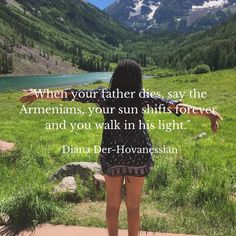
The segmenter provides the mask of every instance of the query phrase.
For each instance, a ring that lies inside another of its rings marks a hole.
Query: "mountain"
[[[190,70],[197,65],[202,64],[208,64],[212,70],[227,68],[231,68],[236,66],[236,30],[236,15],[226,22],[207,30],[188,34],[180,34],[176,32],[162,32],[148,31],[144,33],[138,33],[124,27],[104,12],[85,1],[79,0],[0,0],[0,74],[45,74],[50,73],[54,74],[79,72],[77,70],[96,71],[106,71],[111,69],[112,63],[117,63],[120,59],[129,58],[135,60],[144,67],[150,65],[162,67],[167,67],[185,71]],[[235,6],[231,4],[229,7]]]
[[[154,65],[160,68],[173,68],[181,72],[189,71],[198,65],[207,64],[211,70],[216,70],[228,68],[236,68],[236,14],[228,20],[228,21],[204,31],[201,31],[188,34],[171,33],[163,32],[147,33],[143,34],[143,38],[140,40],[124,43],[124,49],[130,57],[134,58],[144,65]]]
[[[42,73],[45,73],[45,68],[50,73],[56,73],[56,66],[59,71],[63,67],[61,62],[66,61],[71,63],[69,68],[73,70],[76,67],[85,70],[91,71],[108,70],[112,55],[121,42],[127,37],[132,38],[133,33],[131,32],[114,20],[106,13],[87,2],[82,0],[0,0],[0,72],[4,73],[21,70],[19,73],[23,73],[22,68],[30,66],[29,70],[42,66]],[[12,68],[11,64],[18,65],[17,68]]]
[[[119,21],[137,31],[168,31],[189,32],[202,30],[218,24],[228,19],[232,14],[236,12],[236,0],[117,0],[105,9],[106,12]]]

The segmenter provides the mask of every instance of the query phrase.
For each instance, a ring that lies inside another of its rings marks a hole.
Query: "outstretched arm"
[[[75,101],[85,103],[101,103],[102,101],[102,93],[104,88],[100,87],[99,88],[87,90],[85,89],[66,89],[62,91],[56,91],[42,90],[36,91],[38,90],[29,90],[27,94],[20,98],[20,101],[23,103],[29,104],[38,99],[49,99],[67,101]]]
[[[211,124],[211,128],[214,133],[215,133],[218,131],[219,127],[219,121],[223,119],[219,113],[215,111],[207,109],[204,109],[192,106],[187,104],[180,103],[178,104],[170,104],[168,108],[172,111],[177,111],[180,113],[188,114],[193,115],[210,118]]]
[[[30,104],[35,101],[40,99],[55,100],[60,100],[67,97],[71,96],[70,92],[62,91],[55,91],[48,93],[50,92],[44,92],[40,94],[37,94],[36,91],[32,90],[27,90],[25,95],[20,98],[20,102],[28,104]]]

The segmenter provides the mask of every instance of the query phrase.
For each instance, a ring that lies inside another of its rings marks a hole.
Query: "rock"
[[[3,141],[0,140],[0,152],[8,152],[13,150],[15,146],[15,144],[13,143],[11,143]]]
[[[95,174],[93,175],[95,187],[98,192],[101,188],[102,187],[106,186],[105,185],[105,179],[103,175],[99,174]]]
[[[95,181],[99,182],[100,183],[105,183],[105,177],[101,174],[94,174],[93,176]]]
[[[204,131],[203,133],[201,133],[192,139],[196,140],[199,140],[207,137],[207,135]]]
[[[61,16],[57,18],[60,22],[64,23],[65,21],[64,17],[62,16]]]
[[[55,187],[55,192],[57,193],[61,193],[66,192],[75,193],[75,192],[77,188],[76,182],[74,177],[73,176],[70,176],[63,178],[60,184]]]
[[[94,174],[98,174],[101,173],[101,166],[96,162],[74,162],[76,163],[71,163],[64,166],[60,168],[57,172],[52,175],[51,180],[58,180],[63,178],[67,176],[74,176],[78,174],[79,174],[80,178],[84,180],[88,179],[90,175]]]
[[[0,225],[9,225],[10,223],[10,217],[7,215],[3,213],[0,213]]]

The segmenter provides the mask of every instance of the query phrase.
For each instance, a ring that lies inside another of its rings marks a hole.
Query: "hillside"
[[[162,129],[149,129],[154,148],[165,145],[178,148],[178,154],[172,153],[166,153],[154,154],[155,166],[145,182],[142,206],[141,230],[219,236],[235,236],[236,232],[235,216],[236,210],[236,205],[231,199],[231,194],[235,192],[236,174],[235,144],[236,120],[236,115],[234,111],[236,92],[235,81],[236,77],[235,70],[225,70],[202,75],[188,75],[169,78],[144,80],[144,88],[154,91],[159,91],[166,97],[169,91],[177,91],[186,92],[195,88],[201,91],[206,91],[208,95],[207,99],[191,99],[187,96],[183,100],[188,104],[203,107],[217,107],[217,111],[221,113],[224,119],[220,124],[219,134],[213,135],[210,130],[210,123],[207,119],[185,115],[178,118],[167,114],[145,114],[146,121],[157,124],[158,120],[185,122],[187,130],[174,130],[170,133]],[[61,166],[69,163],[83,161],[96,162],[98,153],[62,153],[62,145],[67,144],[74,147],[92,147],[100,144],[102,131],[97,129],[83,130],[76,130],[72,133],[69,128],[65,130],[45,130],[45,122],[61,123],[64,119],[70,122],[90,123],[103,121],[103,115],[97,113],[90,117],[86,115],[40,114],[31,115],[27,114],[19,114],[22,107],[19,101],[22,92],[0,93],[0,134],[1,140],[16,143],[17,149],[11,153],[0,154],[0,211],[9,215],[14,223],[33,224],[48,222],[55,224],[67,224],[90,226],[105,227],[105,195],[97,193],[93,187],[92,177],[84,181],[77,177],[77,190],[74,195],[60,194],[55,196],[53,191],[54,185],[49,179]],[[44,108],[49,107],[80,107],[85,113],[91,104],[73,103],[62,103],[55,101],[39,101],[28,106]],[[121,213],[120,228],[127,228],[127,213],[124,207]],[[208,134],[199,140],[194,138],[203,133]],[[97,85],[79,87],[87,89],[99,86]],[[57,205],[64,212],[58,211]],[[105,83],[100,86],[109,86]]]
[[[1,0],[0,5],[0,74],[22,75],[27,74],[64,74],[77,73],[82,70],[91,71],[106,71],[111,69],[111,63],[115,63],[124,58],[130,58],[135,60],[144,67],[151,65],[154,66],[171,68],[184,73],[192,69],[199,64],[207,64],[213,70],[228,68],[232,68],[236,66],[236,48],[235,44],[236,32],[236,16],[234,16],[226,22],[207,30],[189,34],[182,34],[170,32],[152,32],[136,33],[122,26],[105,13],[88,3],[81,0],[71,0],[67,1],[63,0],[43,0],[37,1],[31,0],[27,1],[21,0]]]
[[[26,57],[27,63],[18,66],[18,69],[28,63],[34,66],[33,67],[41,65],[42,60],[49,59],[55,55],[59,56],[63,60],[72,62],[71,68],[75,66],[85,70],[93,71],[108,70],[113,51],[125,37],[132,37],[133,34],[113,20],[105,13],[88,3],[81,0],[72,1],[58,0],[53,0],[49,1],[45,0],[36,1],[32,0],[0,0],[0,49],[2,65],[0,72],[5,73],[11,72],[16,69],[11,65],[17,65],[17,58]],[[33,54],[40,54],[43,59],[39,61]],[[18,53],[20,48],[22,52],[22,46],[29,48],[22,53]],[[34,53],[26,52],[34,50]],[[53,59],[55,65],[56,58]]]
[[[183,71],[189,70],[200,64],[206,64],[210,66],[211,70],[216,70],[226,68],[232,68],[236,66],[236,14],[230,20],[209,30],[185,35],[169,33],[142,34],[144,38],[125,44],[124,49],[132,57],[138,56],[145,59],[141,60],[144,66],[146,64],[152,64],[161,67],[167,67],[174,68],[179,71]]]

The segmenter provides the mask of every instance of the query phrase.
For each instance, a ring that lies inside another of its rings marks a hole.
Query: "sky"
[[[113,0],[86,0],[89,2],[101,9],[103,9],[109,5],[113,2],[115,1]]]

